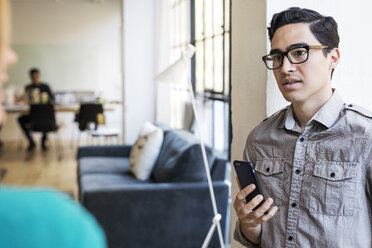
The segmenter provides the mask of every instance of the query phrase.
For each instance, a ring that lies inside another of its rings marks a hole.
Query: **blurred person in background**
[[[32,68],[29,72],[31,80],[30,84],[26,85],[25,90],[25,100],[26,104],[54,104],[54,97],[52,92],[48,84],[41,82],[40,77],[40,71],[36,68]],[[27,113],[26,115],[19,116],[18,121],[29,143],[27,150],[32,152],[36,146],[31,134],[30,121],[30,117]],[[47,150],[47,144],[46,146],[47,138],[47,132],[43,132],[41,146],[43,150]]]

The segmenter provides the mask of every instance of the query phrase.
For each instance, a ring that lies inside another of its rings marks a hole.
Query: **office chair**
[[[58,127],[56,123],[54,106],[50,104],[34,104],[30,105],[30,113],[29,111],[30,119],[30,126],[32,131],[35,132],[54,132],[55,134],[55,138],[56,148],[58,160],[61,160],[63,155],[62,148],[58,141],[57,143],[58,138],[57,135]]]
[[[84,131],[93,129],[96,130],[98,125],[97,119],[97,115],[103,113],[103,108],[102,104],[92,103],[81,103],[79,113],[75,116],[75,120],[74,121],[78,123],[78,127],[80,131],[78,134],[78,138],[77,143],[79,146],[80,142],[80,133]]]

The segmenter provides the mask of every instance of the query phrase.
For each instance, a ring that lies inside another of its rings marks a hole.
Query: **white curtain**
[[[168,0],[156,0],[156,34],[155,41],[156,39],[155,64],[155,71],[156,75],[158,74],[169,66],[170,42],[170,31],[169,27],[170,15],[170,9]],[[156,82],[155,95],[156,93],[156,117],[155,115],[156,122],[170,124],[170,111],[169,100],[170,96],[169,91],[169,84],[161,83]]]

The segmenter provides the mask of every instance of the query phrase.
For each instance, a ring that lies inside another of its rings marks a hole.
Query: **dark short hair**
[[[275,31],[279,28],[283,26],[288,24],[301,23],[309,23],[311,31],[317,40],[323,45],[329,47],[323,50],[325,55],[334,48],[338,47],[339,43],[338,26],[335,20],[330,16],[324,16],[313,10],[303,8],[295,7],[291,7],[281,12],[274,14],[271,21],[268,31],[270,42],[272,41]]]
[[[35,73],[39,73],[40,72],[38,68],[33,68],[29,70],[29,73],[31,76]]]
[[[310,29],[314,36],[321,44],[328,47],[322,50],[325,57],[329,51],[335,48],[338,48],[339,44],[338,26],[335,20],[330,16],[324,16],[313,10],[303,8],[295,7],[291,7],[281,12],[274,14],[271,21],[270,25],[271,26],[267,28],[270,41],[271,42],[273,38],[275,31],[279,28],[283,26],[288,24],[301,23],[310,23]],[[333,77],[334,68],[331,73],[331,78]]]

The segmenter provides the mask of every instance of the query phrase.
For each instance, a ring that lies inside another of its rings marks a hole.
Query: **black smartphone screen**
[[[233,163],[240,184],[242,188],[242,189],[246,187],[251,184],[253,184],[256,186],[255,190],[246,197],[246,203],[250,202],[253,198],[259,194],[263,196],[263,192],[262,191],[253,165],[251,162],[235,160]],[[264,203],[265,199],[263,199],[258,206],[257,206],[252,210],[255,210],[261,206]]]

